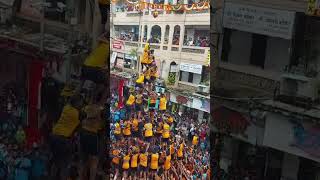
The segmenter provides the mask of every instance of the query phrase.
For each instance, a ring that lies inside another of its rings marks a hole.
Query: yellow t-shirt
[[[161,97],[163,98],[160,98],[160,102],[159,109],[162,110],[166,110],[166,107],[167,101],[165,97]]]
[[[131,134],[131,125],[127,122],[124,129],[123,130],[123,134],[127,136],[130,136]]]
[[[145,130],[146,128],[145,133],[145,137],[149,137],[153,136],[152,125],[151,123],[148,123],[144,125]]]
[[[113,158],[112,161],[114,164],[119,164],[120,160],[119,157],[117,157],[119,154],[119,150],[116,149],[112,151],[112,154],[115,156],[117,156]]]
[[[115,127],[114,134],[119,135],[121,134],[121,128],[119,123],[115,123]]]
[[[68,104],[66,105],[65,105],[61,114],[60,118],[54,126],[52,130],[52,131],[54,135],[58,135],[66,137],[70,137],[73,133],[80,123],[79,118],[79,111],[75,108]]]
[[[142,104],[143,100],[143,95],[142,94],[138,94],[137,96],[136,94],[136,103],[138,104]]]
[[[199,144],[198,143],[198,136],[193,136],[192,144],[195,145]]]
[[[141,58],[141,63],[146,64],[150,61],[149,60],[148,50],[145,49],[143,53],[143,56]]]
[[[139,154],[134,154],[131,159],[131,166],[132,168],[136,168],[138,164],[138,158]]]
[[[183,157],[183,154],[184,144],[181,144],[178,150],[178,154],[177,152],[178,157]]]
[[[129,169],[130,167],[129,160],[130,162],[130,156],[128,155],[126,156],[124,156],[123,159],[123,163],[122,168],[125,169]]]
[[[84,112],[87,114],[87,118],[82,121],[82,128],[86,130],[91,132],[96,133],[103,128],[103,122],[100,115],[101,115],[101,112],[103,109],[104,108],[95,104],[91,104],[93,105],[88,105],[84,108]]]
[[[151,163],[150,168],[154,170],[158,169],[158,163],[159,155],[157,152],[156,154],[152,154],[151,157]]]
[[[134,132],[135,130],[135,132],[139,130],[139,123],[137,119],[134,119],[132,122],[132,126]]]
[[[166,159],[164,164],[164,168],[165,170],[169,170],[171,166],[171,155],[167,155],[169,156],[166,156]]]
[[[142,73],[136,81],[136,83],[141,84],[144,82],[144,75]]]
[[[105,67],[107,63],[106,64],[107,57],[109,54],[109,42],[108,44],[103,42],[104,43],[100,43],[96,49],[92,51],[90,55],[88,56],[84,62],[84,65],[90,67],[94,67],[103,68]]]
[[[167,138],[166,139],[170,137],[170,126],[169,125],[165,123],[163,126],[163,135],[162,133],[163,138]]]
[[[131,106],[135,101],[135,96],[134,96],[131,94],[128,99],[126,103],[126,104]]]
[[[144,167],[147,167],[148,162],[148,158],[147,160],[148,156],[147,153],[142,153],[144,154],[140,154],[139,159],[139,164]]]

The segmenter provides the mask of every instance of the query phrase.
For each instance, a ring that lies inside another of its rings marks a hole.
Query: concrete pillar
[[[86,32],[90,33],[91,34],[90,32],[92,31],[92,24],[91,13],[92,13],[90,8],[90,4],[89,1],[86,1],[86,5],[85,18],[85,26]]]
[[[147,39],[148,41],[151,37],[151,33],[152,27],[154,25],[146,25],[148,26],[147,31]]]
[[[162,25],[160,26],[161,28],[161,46],[165,45],[164,44],[165,30],[166,26],[165,28],[166,25]]]
[[[175,25],[169,25],[169,30],[168,45],[168,50],[171,51],[172,43],[173,38],[174,28]]]
[[[281,179],[287,179],[296,180],[298,179],[297,174],[298,176],[299,167],[299,163],[300,161],[298,156],[293,155],[286,153],[284,153],[284,155],[282,163],[282,170]]]
[[[179,50],[180,52],[183,45],[185,30],[185,26],[184,25],[180,25],[180,37],[179,46]]]
[[[98,0],[93,1],[95,2],[94,13],[93,23],[92,34],[92,49],[94,49],[97,45],[98,41],[97,40],[100,35],[101,35],[102,31],[101,16],[99,7]]]

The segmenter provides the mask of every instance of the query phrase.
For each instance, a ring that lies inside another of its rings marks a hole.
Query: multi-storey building
[[[124,2],[120,1],[112,5],[111,30],[113,58],[111,61],[117,67],[123,69],[132,69],[137,72],[140,70],[140,56],[147,41],[149,41],[152,49],[154,49],[155,59],[158,65],[160,78],[167,82],[167,86],[170,93],[170,100],[173,106],[177,107],[180,103],[179,111],[183,111],[187,108],[194,109],[198,119],[208,119],[209,107],[209,75],[208,56],[210,49],[209,45],[210,41],[210,14],[208,9],[197,11],[172,11],[156,10],[157,16],[155,16],[154,9],[146,9],[139,11],[129,5]],[[175,4],[184,2],[170,2],[166,0],[164,1],[148,1],[148,3],[152,3],[165,5],[170,3]],[[184,4],[190,4],[192,1],[185,1]]]
[[[319,104],[319,53],[318,38],[319,20],[315,17],[308,15],[308,2],[301,0],[297,1],[285,0],[277,1],[225,0],[223,4],[222,23],[223,32],[221,32],[219,44],[219,59],[214,86],[214,104],[213,121],[215,132],[223,136],[220,164],[225,170],[230,170],[229,166],[245,168],[249,171],[254,170],[259,179],[290,179],[295,180],[310,179],[319,179],[319,141],[320,137],[319,124],[320,115]]]

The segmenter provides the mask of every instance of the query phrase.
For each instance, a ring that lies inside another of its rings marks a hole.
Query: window
[[[225,62],[228,62],[228,58],[231,47],[231,43],[230,40],[232,32],[232,30],[230,29],[225,28],[224,30],[223,39],[223,45],[222,45],[223,47],[221,56],[221,60]]]
[[[201,80],[201,75],[199,74],[192,73],[190,72],[180,71],[180,74],[179,81],[191,83],[196,84],[200,84]]]
[[[256,66],[261,67],[263,70],[265,63],[266,52],[267,42],[267,36],[258,34],[252,34],[252,44],[251,49],[250,64]]]
[[[45,1],[51,4],[51,6],[45,10],[45,18],[50,20],[64,22],[62,23],[67,23],[68,21],[66,14],[66,8],[63,8],[63,9],[58,6],[61,4],[66,5],[66,0],[47,0]]]

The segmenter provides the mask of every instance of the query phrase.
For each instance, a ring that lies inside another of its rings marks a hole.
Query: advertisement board
[[[191,73],[200,74],[202,73],[202,65],[194,64],[181,63],[180,66],[180,71],[191,72]]]
[[[261,34],[269,36],[282,38],[285,39],[292,39],[293,34],[293,30],[295,19],[295,12],[280,10],[245,5],[230,3],[226,3],[223,16],[223,26],[226,28],[234,29],[242,31],[254,33]]]

